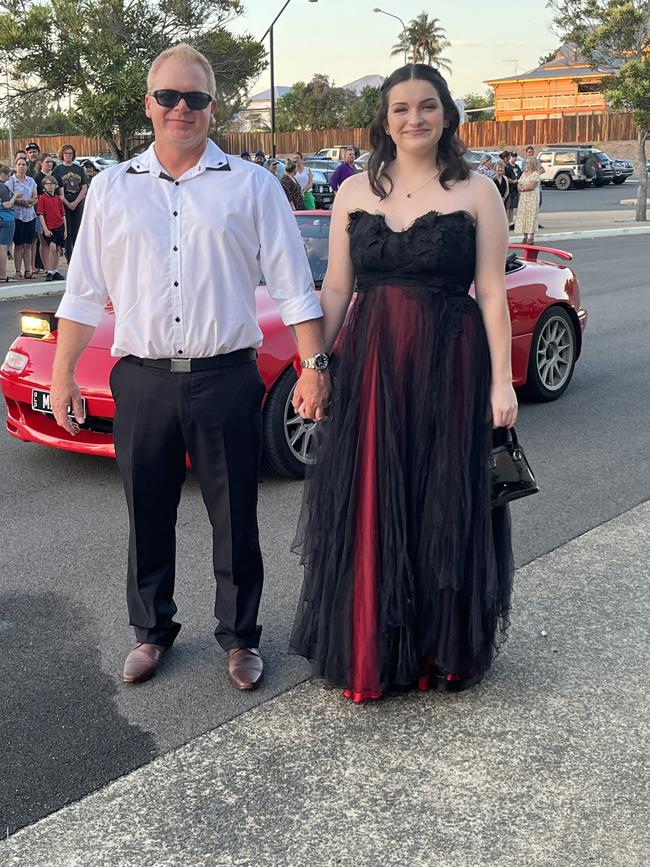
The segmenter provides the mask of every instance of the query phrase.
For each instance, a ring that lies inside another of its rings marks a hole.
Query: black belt
[[[219,368],[232,366],[256,360],[257,356],[256,350],[252,348],[247,348],[211,357],[201,358],[176,358],[150,359],[129,355],[122,357],[123,361],[141,366],[165,370],[176,373],[196,372]]]

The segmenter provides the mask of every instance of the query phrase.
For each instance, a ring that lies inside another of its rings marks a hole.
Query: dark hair
[[[302,153],[296,150],[292,153],[296,154],[302,159],[304,158]]]
[[[385,128],[388,111],[388,98],[390,90],[397,84],[414,79],[429,81],[436,90],[442,103],[446,125],[438,144],[438,165],[440,169],[439,182],[444,189],[449,190],[449,182],[468,179],[471,170],[463,155],[467,148],[457,135],[460,119],[458,108],[452,98],[446,82],[438,70],[431,66],[417,63],[403,66],[394,71],[384,82],[381,89],[381,102],[380,107],[370,127],[370,135],[372,152],[368,164],[368,171],[371,189],[382,200],[387,197],[392,190],[392,182],[384,172],[396,155],[396,148]],[[384,177],[390,186],[387,190],[383,182]]]
[[[504,150],[499,154],[499,158],[504,161],[509,158],[510,155],[510,151],[506,150]]]

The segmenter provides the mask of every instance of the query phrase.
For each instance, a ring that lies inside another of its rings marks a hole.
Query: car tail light
[[[595,163],[596,168],[602,168],[602,165],[600,161],[596,160]]]
[[[6,355],[1,369],[5,370],[20,373],[25,369],[29,360],[28,356],[16,350],[9,350]]]
[[[40,338],[48,337],[52,332],[56,330],[56,318],[54,313],[34,311],[20,311],[20,323],[22,335]]]

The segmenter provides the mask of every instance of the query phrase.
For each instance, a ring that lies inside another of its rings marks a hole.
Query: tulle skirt
[[[291,650],[312,660],[315,671],[357,701],[378,698],[393,686],[457,691],[481,680],[506,632],[513,570],[508,508],[491,509],[487,459],[492,442],[489,351],[478,304],[463,290],[402,280],[365,286],[358,294],[335,348],[333,362],[333,395],[328,422],[320,425],[316,437],[316,464],[309,470],[295,546],[305,567],[304,582],[290,643]]]

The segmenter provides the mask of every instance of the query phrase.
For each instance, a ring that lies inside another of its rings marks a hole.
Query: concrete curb
[[[570,241],[641,235],[650,234],[650,224],[644,224],[642,225],[617,228],[582,230],[584,231],[573,231],[550,233],[538,233],[536,236],[536,244],[543,247],[547,241]],[[512,242],[516,242],[520,239],[519,235],[515,236],[511,234],[508,239]]]
[[[0,301],[10,300],[14,300],[36,296],[51,295],[61,295],[65,287],[65,283],[60,281],[56,285],[55,289],[51,283],[42,282],[36,283],[27,283],[23,284],[17,283],[12,285],[8,284],[4,287],[0,289]]]

